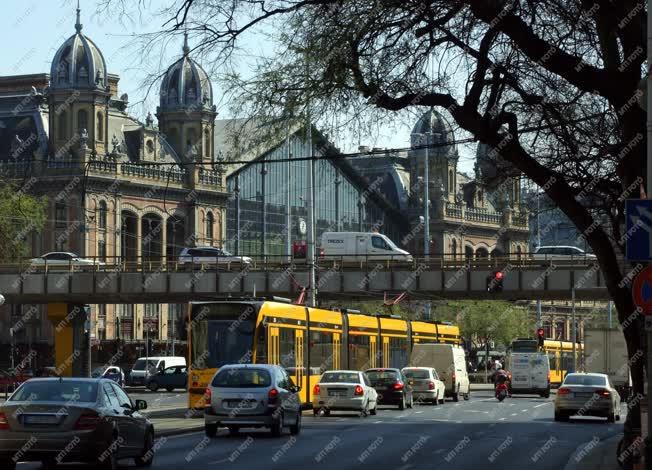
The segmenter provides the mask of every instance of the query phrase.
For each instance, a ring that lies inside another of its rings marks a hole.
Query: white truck
[[[452,397],[454,401],[458,402],[460,394],[467,401],[470,396],[470,382],[466,364],[465,353],[461,347],[448,344],[414,343],[409,362],[409,366],[414,367],[428,367],[435,368],[441,381],[445,384],[445,397]]]
[[[511,352],[506,359],[506,368],[511,374],[511,394],[537,394],[544,398],[549,398],[550,394],[550,365],[549,358],[545,352]]]
[[[623,401],[628,397],[631,386],[631,377],[626,343],[622,330],[618,328],[584,328],[584,372],[602,373],[608,376],[612,384],[618,391]]]
[[[385,235],[378,233],[354,232],[325,232],[322,236],[322,241],[321,245],[322,253],[322,258],[328,260],[336,260],[344,262],[359,261],[383,261],[387,260],[398,261],[412,262],[413,258],[407,251],[399,248]]]

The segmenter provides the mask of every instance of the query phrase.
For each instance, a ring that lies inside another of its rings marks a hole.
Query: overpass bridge
[[[0,266],[0,292],[9,304],[42,304],[59,303],[82,304],[123,303],[179,303],[229,296],[239,297],[245,295],[296,297],[308,283],[308,267],[305,261],[268,257],[253,259],[249,266],[238,263],[182,265],[175,261],[102,262],[90,260],[92,264],[35,265],[28,262]],[[367,300],[385,295],[398,295],[405,292],[419,299],[497,299],[510,300],[533,299],[571,299],[573,287],[576,299],[609,300],[603,277],[594,258],[546,260],[499,258],[463,261],[431,256],[415,258],[411,263],[367,258],[354,262],[342,262],[338,260],[319,260],[316,264],[316,285],[319,300]],[[486,278],[497,270],[504,272],[502,292],[486,292]]]

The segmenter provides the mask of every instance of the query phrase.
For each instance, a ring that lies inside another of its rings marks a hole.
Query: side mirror
[[[147,402],[144,400],[135,400],[135,404],[134,408],[137,410],[143,410],[147,409]]]

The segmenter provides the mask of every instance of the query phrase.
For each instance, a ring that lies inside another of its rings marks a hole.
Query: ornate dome
[[[82,27],[80,20],[80,9],[77,7],[77,20],[75,25],[76,33],[65,41],[57,51],[51,65],[50,87],[55,89],[70,88],[84,88],[105,90],[108,85],[106,63],[102,53],[92,40],[81,33]]]
[[[435,142],[440,141],[454,141],[454,135],[451,124],[438,112],[434,110],[430,110],[422,115],[413,128],[412,134],[421,134],[421,135],[429,133],[433,134],[433,139]]]
[[[160,91],[160,109],[191,108],[204,109],[211,108],[213,104],[213,99],[212,86],[207,74],[202,67],[189,57],[189,50],[186,33],[184,37],[183,56],[168,68],[163,78]]]

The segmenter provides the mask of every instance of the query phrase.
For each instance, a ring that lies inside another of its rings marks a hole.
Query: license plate
[[[25,424],[56,424],[60,421],[58,416],[42,415],[25,415],[23,419]]]
[[[577,392],[573,395],[577,398],[591,398],[593,395],[593,393],[579,393]]]
[[[335,390],[329,390],[329,391],[328,395],[332,397],[346,397],[346,392],[343,392]]]
[[[527,377],[519,376],[515,377],[514,376],[514,381],[526,381],[527,379]]]
[[[226,408],[230,408],[232,409],[236,408],[243,409],[250,409],[255,407],[255,402],[254,402],[247,400],[228,400],[224,402]]]

